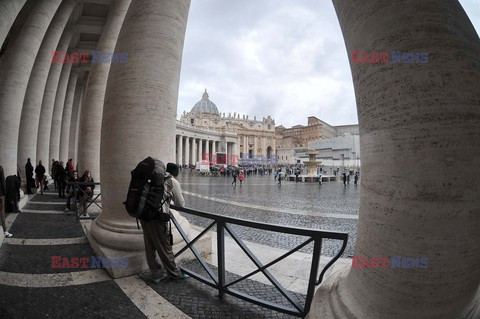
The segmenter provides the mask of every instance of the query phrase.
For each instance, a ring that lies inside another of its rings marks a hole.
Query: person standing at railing
[[[182,273],[175,263],[175,258],[169,236],[170,234],[168,226],[170,222],[166,222],[156,219],[150,220],[140,220],[143,228],[147,262],[152,275],[152,282],[156,284],[160,283],[160,281],[169,277],[172,279],[185,279],[190,277],[186,274]],[[176,178],[179,172],[179,167],[173,163],[168,163],[166,169],[164,188],[163,205],[163,212],[170,214],[170,202],[173,201],[176,206],[185,207],[185,201],[183,197],[181,187]],[[155,259],[155,251],[157,252],[167,273],[162,275],[162,268]]]
[[[64,211],[67,212],[71,209],[70,201],[75,195],[75,190],[76,186],[74,185],[68,185],[67,188],[66,208]],[[73,171],[73,173],[69,178],[68,183],[74,183],[78,181],[78,173],[77,171]],[[74,200],[78,200],[79,193],[77,193],[77,198]]]
[[[86,212],[86,202],[87,200],[92,198],[94,189],[95,188],[94,181],[89,170],[86,170],[82,176],[79,180],[80,183],[92,183],[92,185],[79,185],[80,191],[80,201],[79,201],[77,214],[79,215],[87,213]]]

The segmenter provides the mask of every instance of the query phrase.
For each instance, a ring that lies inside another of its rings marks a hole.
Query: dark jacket
[[[89,182],[94,183],[94,179],[92,177],[90,181],[87,180],[86,176],[82,176],[78,181],[79,182]],[[95,185],[88,186],[86,185],[80,185],[79,187],[84,190],[86,190],[87,187],[90,187],[92,191],[92,193],[95,187]]]
[[[4,173],[3,167],[0,164],[0,196],[5,196],[6,192],[5,178]]]
[[[5,181],[6,185],[5,208],[5,212],[15,212],[15,206],[14,202],[20,200],[20,190],[21,182],[17,175],[11,175],[7,177]]]
[[[59,182],[68,180],[67,179],[67,173],[64,167],[60,165],[58,165],[56,169],[56,180]]]
[[[33,178],[33,175],[34,169],[31,163],[32,162],[27,162],[25,166],[25,169],[27,180]]]
[[[46,171],[44,166],[40,164],[38,165],[37,166],[35,170],[36,176],[39,177],[40,180],[43,180],[43,176],[44,176]]]

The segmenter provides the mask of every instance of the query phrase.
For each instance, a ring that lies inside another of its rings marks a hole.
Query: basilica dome
[[[195,104],[190,113],[199,114],[205,113],[217,115],[219,116],[220,114],[215,104],[209,100],[209,96],[205,88],[205,92],[204,92],[201,100]]]

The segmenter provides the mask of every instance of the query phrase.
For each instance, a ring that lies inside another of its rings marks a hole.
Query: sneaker
[[[182,279],[186,279],[191,277],[189,275],[185,273],[182,273],[176,277],[171,277],[171,279],[177,280]]]
[[[158,278],[155,278],[151,279],[151,282],[154,284],[159,284],[160,282],[168,277],[168,275],[164,274],[164,275]]]
[[[65,212],[69,212],[69,209],[67,208],[63,211]]]
[[[13,234],[12,234],[7,231],[5,231],[4,234],[5,238],[9,238],[13,237]]]

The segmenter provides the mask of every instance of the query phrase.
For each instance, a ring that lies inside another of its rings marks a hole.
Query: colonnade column
[[[248,158],[248,139],[247,135],[245,135],[243,136],[244,142],[243,141],[244,145],[244,157],[247,158]]]
[[[459,1],[408,1],[400,3],[377,0],[352,1],[333,0],[350,60],[359,120],[362,161],[361,195],[355,255],[370,260],[374,258],[390,258],[388,268],[353,268],[349,266],[339,270],[317,289],[309,318],[479,318],[480,255],[479,250],[480,234],[478,230],[480,223],[480,179],[471,177],[480,175],[480,132],[478,128],[480,92],[480,39]],[[368,52],[410,52],[420,54],[428,60],[421,64],[403,55],[403,63],[355,63],[351,55],[353,51]]]
[[[5,176],[17,173],[17,156],[19,132],[19,126],[24,99],[29,79],[35,60],[37,54],[48,27],[62,0],[46,0],[36,2],[21,31],[15,42],[8,47],[2,59],[3,60],[0,81],[0,119],[2,119],[2,124],[0,127],[0,162],[4,169]],[[6,26],[10,23],[7,21]]]
[[[102,125],[103,108],[108,77],[111,66],[111,63],[105,63],[91,63],[90,71],[87,81],[84,99],[84,106],[80,121],[80,128],[78,144],[78,166],[81,171],[87,169],[91,171],[94,178],[100,181],[100,145]],[[97,46],[96,50],[105,53],[113,53],[126,13],[132,0],[116,0],[111,2],[111,7],[108,16]],[[129,54],[129,49],[124,52]]]
[[[178,136],[177,151],[177,163],[178,165],[182,165],[183,163],[183,136],[181,135]]]
[[[79,123],[78,123],[80,116],[81,107],[83,100],[83,95],[85,86],[84,83],[81,83],[76,86],[74,99],[72,112],[72,116],[70,122],[68,149],[68,158],[73,159],[75,166],[77,162],[77,136]]]
[[[36,163],[38,130],[42,104],[49,72],[52,66],[52,51],[56,50],[69,18],[74,8],[80,0],[67,0],[62,2],[48,28],[39,50],[29,79],[22,110],[19,133],[18,144],[18,152],[17,154],[19,162],[25,161],[27,158],[31,158],[32,163]],[[44,162],[43,164],[49,165]]]
[[[196,165],[197,158],[197,154],[198,150],[197,147],[196,138],[193,138],[192,141],[192,164],[195,165]]]
[[[6,37],[12,25],[26,1],[27,0],[4,0],[0,2],[0,46],[4,43]]]
[[[62,116],[61,127],[59,151],[59,159],[61,160],[68,161],[69,134],[70,130],[74,98],[77,81],[79,69],[74,67],[71,72],[66,94],[63,113]]]
[[[52,120],[50,133],[49,144],[49,158],[54,158],[62,161],[65,159],[59,159],[59,149],[60,139],[61,123],[65,101],[66,93],[71,70],[72,68],[72,63],[64,63],[60,76],[58,84],[52,116]]]
[[[210,154],[210,142],[207,138],[205,141],[205,152],[207,155],[207,159],[210,160],[211,160],[211,158],[209,154]]]
[[[216,156],[216,141],[214,140],[212,140],[212,158],[215,154]]]
[[[143,231],[138,229],[134,218],[129,217],[122,203],[131,178],[130,172],[140,161],[149,156],[160,159],[165,163],[174,162],[176,119],[181,60],[190,0],[144,0],[131,2],[122,26],[115,49],[115,53],[128,52],[128,63],[111,64],[105,96],[102,123],[100,164],[100,171],[102,183],[102,213],[91,223],[91,229],[87,234],[94,250],[102,256],[113,258],[122,256],[129,258],[129,268],[109,269],[110,274],[115,277],[136,273],[140,270],[147,268],[144,249]]]
[[[203,156],[203,140],[200,138],[198,142],[199,151],[198,154],[199,154],[198,161],[202,162],[204,157]]]
[[[225,143],[225,153],[227,161],[227,165],[231,165],[231,161],[230,157],[231,153],[229,151],[229,143],[227,140]]]
[[[49,160],[50,135],[51,131],[53,111],[54,111],[55,99],[63,64],[59,63],[53,63],[50,68],[43,96],[38,127],[37,142],[36,153],[37,161],[42,161],[48,173],[51,164]],[[66,52],[67,50],[73,34],[71,27],[67,27],[64,31],[61,37],[56,51]]]
[[[185,165],[189,165],[190,163],[190,137],[186,136],[185,143]]]

